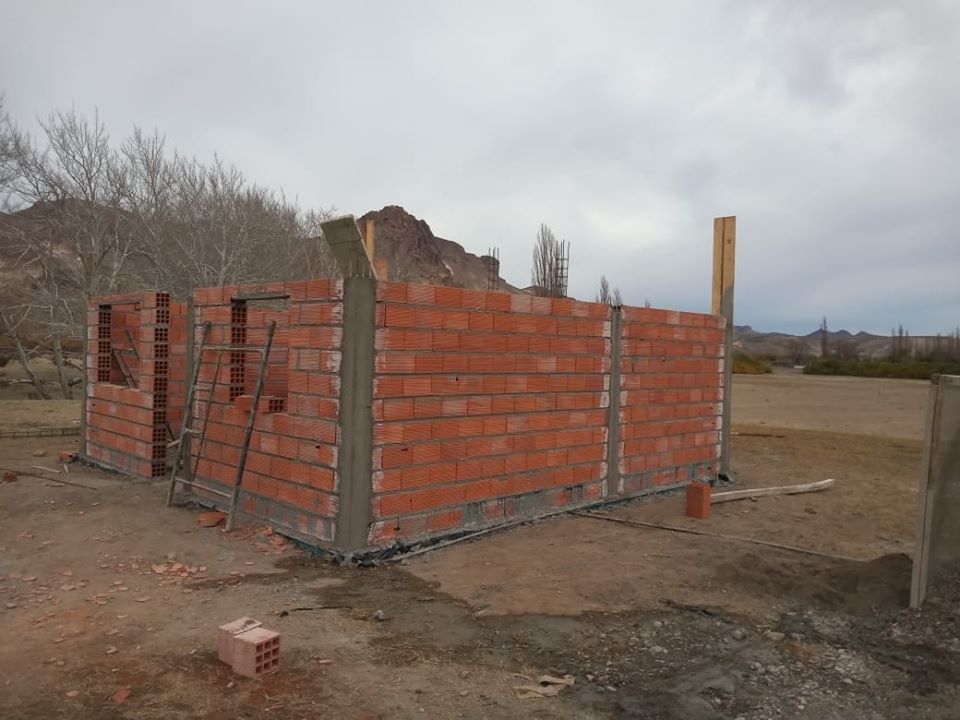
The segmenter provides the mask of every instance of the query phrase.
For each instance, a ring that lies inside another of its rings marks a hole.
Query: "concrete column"
[[[346,277],[344,281],[342,354],[340,403],[339,408],[340,446],[338,462],[339,486],[339,507],[334,546],[348,556],[367,547],[368,534],[371,521],[373,419],[372,415],[376,292],[376,281],[369,277]]]
[[[618,494],[620,480],[619,459],[621,392],[622,318],[622,308],[618,306],[611,308],[611,360],[607,436],[607,463],[606,496],[611,497]]]

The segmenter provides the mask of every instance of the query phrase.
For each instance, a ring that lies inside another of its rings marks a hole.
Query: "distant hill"
[[[819,329],[804,335],[796,336],[779,332],[758,332],[749,325],[734,327],[734,347],[747,353],[783,362],[793,363],[802,356],[819,357],[821,353],[821,333]],[[854,334],[846,329],[827,332],[828,348],[832,351],[842,351],[849,355],[864,359],[878,360],[889,358],[893,346],[889,335],[877,335],[861,331]],[[936,336],[911,336],[905,340],[909,349],[918,354],[930,353],[936,346]]]

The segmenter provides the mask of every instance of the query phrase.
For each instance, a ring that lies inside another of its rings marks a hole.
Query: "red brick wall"
[[[168,424],[179,423],[183,409],[183,383],[186,331],[184,305],[170,302],[169,294],[161,292],[146,292],[99,298],[88,307],[87,398],[85,424],[86,453],[90,458],[108,467],[138,476],[159,477],[168,471]],[[135,384],[130,387],[122,372],[115,350],[120,350]]]
[[[377,285],[372,410],[370,546],[414,540],[508,521],[513,518],[676,486],[715,475],[719,449],[723,324],[710,315],[626,307],[616,311],[602,304],[380,281]],[[194,296],[196,345],[204,323],[210,322],[209,343],[224,349],[205,351],[200,360],[200,387],[195,402],[193,427],[204,434],[193,442],[190,462],[198,484],[228,492],[233,489],[261,356],[245,347],[263,347],[270,321],[277,327],[242,482],[241,509],[286,533],[317,545],[337,546],[343,298],[342,281],[322,280],[197,290]],[[167,471],[166,422],[179,434],[185,385],[184,310],[161,292],[98,300],[91,308],[87,433],[89,455],[105,464],[137,475],[154,476]],[[137,389],[121,388],[111,359],[112,347],[126,341],[129,328],[140,352]],[[618,346],[620,393],[611,399],[612,365]],[[225,499],[194,487],[195,493],[222,507]],[[619,419],[611,426],[611,407],[619,406]],[[616,447],[610,448],[609,428],[616,430]],[[349,522],[366,522],[355,512]]]
[[[460,528],[499,522],[541,506],[545,509],[601,497],[606,470],[606,409],[608,405],[610,312],[608,306],[573,301],[438,287],[381,282],[378,287],[374,412],[373,543],[381,543],[397,536],[408,539]]]
[[[210,343],[222,346],[240,345],[264,347],[269,323],[273,319],[277,324],[242,482],[241,500],[244,511],[308,541],[332,541],[337,510],[336,478],[340,351],[342,332],[342,283],[336,280],[320,279],[310,281],[196,290],[194,297],[196,345],[199,349],[201,327],[206,321],[211,323]],[[193,441],[193,458],[198,483],[230,492],[234,484],[261,356],[253,351],[209,350],[201,357],[200,386],[194,409],[196,429],[207,428],[203,443]],[[247,301],[244,332],[238,334],[238,315],[234,298],[254,293],[286,293],[286,303]],[[237,384],[239,367],[243,394],[231,399],[231,380]],[[215,388],[213,382],[219,354],[221,365]],[[222,506],[223,499],[209,494],[207,498]]]
[[[655,488],[682,484],[691,480],[714,477],[719,456],[722,381],[723,320],[714,316],[656,309],[624,307],[622,312],[620,444],[620,494],[629,495]]]

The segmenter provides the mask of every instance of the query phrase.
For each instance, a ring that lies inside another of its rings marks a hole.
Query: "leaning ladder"
[[[193,377],[187,394],[183,425],[180,437],[170,444],[178,449],[173,463],[166,501],[168,507],[172,505],[177,485],[182,484],[229,500],[225,530],[232,531],[247,457],[262,393],[269,356],[277,322],[272,321],[268,327],[266,344],[263,348],[240,345],[212,346],[207,344],[211,323],[205,323],[199,351],[196,358]],[[191,470],[190,477],[184,478],[177,475],[183,460],[187,437],[200,435],[197,450],[197,466],[202,455],[208,419],[218,379],[223,351],[261,352],[261,360],[249,419],[246,426],[234,483],[230,492],[197,483],[195,479],[195,470]],[[192,427],[194,398],[199,385],[199,376],[202,357],[205,350],[213,350],[219,353],[213,381],[210,388],[202,432],[198,432]]]

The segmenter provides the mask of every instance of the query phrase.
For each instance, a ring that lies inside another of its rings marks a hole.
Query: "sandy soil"
[[[924,381],[804,375],[796,371],[781,371],[766,375],[734,375],[733,412],[734,423],[740,422],[773,427],[824,430],[835,432],[915,439],[922,439],[929,382]]]
[[[80,405],[79,400],[48,400],[42,401],[23,399],[0,400],[0,433],[7,431],[38,429],[79,427]]]
[[[624,525],[595,517],[561,516],[374,569],[343,569],[282,546],[254,527],[227,536],[219,529],[199,529],[189,508],[162,508],[163,482],[138,482],[74,466],[70,473],[0,484],[0,615],[8,642],[0,643],[0,706],[3,718],[424,718],[650,718],[712,720],[955,718],[960,696],[960,626],[955,612],[960,582],[944,583],[920,613],[905,610],[920,441],[751,425],[741,404],[734,446],[734,469],[743,487],[835,477],[838,485],[831,492],[718,505],[712,519],[699,523],[683,518],[679,496],[607,508],[604,518],[651,522],[785,543],[865,561],[802,554],[742,542]],[[236,677],[215,659],[216,625],[246,613],[283,633],[283,670],[258,682]],[[37,448],[53,455],[64,439],[0,440],[0,466],[30,470]],[[514,688],[541,673],[573,675],[577,683],[555,699],[520,700]],[[876,428],[876,402],[860,380],[845,384],[845,422]],[[802,406],[814,392],[783,391],[770,384],[781,408]],[[153,570],[177,562],[186,566],[185,578]],[[882,427],[910,426],[892,416]],[[112,699],[117,690],[130,690],[119,703]],[[57,478],[96,489],[57,484]],[[838,396],[824,389],[821,404]]]

